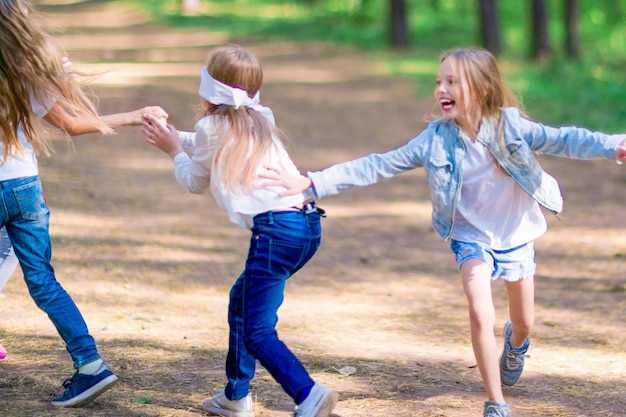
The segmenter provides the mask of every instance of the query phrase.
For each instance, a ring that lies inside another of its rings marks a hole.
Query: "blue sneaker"
[[[107,366],[103,363],[97,372],[93,374],[82,374],[77,371],[72,377],[65,380],[62,387],[66,389],[63,394],[52,401],[53,405],[59,407],[81,407],[87,404],[113,386],[117,382],[118,378],[109,370]]]
[[[511,417],[511,409],[509,403],[500,403],[493,401],[488,401],[484,403],[484,417]]]
[[[510,340],[512,333],[512,325],[510,319],[505,323],[503,332],[504,336],[504,345],[502,353],[500,357],[500,371],[501,381],[504,385],[511,386],[515,384],[519,379],[522,373],[524,366],[525,355],[531,341],[528,337],[520,348],[516,348],[511,345]]]

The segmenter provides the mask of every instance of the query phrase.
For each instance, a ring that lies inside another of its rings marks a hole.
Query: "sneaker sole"
[[[118,380],[117,375],[111,375],[89,389],[77,396],[69,400],[61,402],[57,401],[53,401],[52,404],[57,407],[72,407],[76,408],[81,407],[89,403],[95,399],[113,386]]]
[[[203,407],[203,409],[209,413],[214,416],[227,417],[255,417],[253,412],[235,412],[222,409],[219,409],[211,407]]]
[[[238,411],[232,411],[212,406],[209,399],[204,402],[202,408],[206,411],[210,413],[210,415],[224,417],[255,417],[254,412]]]

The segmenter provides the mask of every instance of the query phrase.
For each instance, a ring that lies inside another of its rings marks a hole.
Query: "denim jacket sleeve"
[[[626,138],[626,134],[608,134],[574,126],[556,127],[547,126],[521,117],[516,109],[506,109],[508,122],[506,128],[511,129],[509,137],[524,139],[533,151],[552,155],[577,159],[605,158],[611,160],[615,160],[615,149]]]
[[[337,164],[321,171],[307,173],[313,184],[316,196],[322,198],[338,194],[357,186],[365,186],[377,183],[384,179],[389,178],[406,171],[423,166],[429,147],[430,127],[406,144],[396,149],[383,153],[376,153],[353,160]]]

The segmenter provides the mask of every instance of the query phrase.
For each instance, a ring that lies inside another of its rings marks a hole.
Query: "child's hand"
[[[173,158],[179,153],[183,151],[182,147],[178,138],[178,134],[174,126],[170,124],[163,124],[160,119],[151,114],[146,114],[143,119],[143,127],[141,131],[146,137],[146,142],[160,149],[164,152],[168,154]]]
[[[163,126],[167,126],[167,120],[169,116],[165,110],[158,106],[148,106],[133,112],[132,113],[133,122],[132,125],[142,125],[145,121],[145,117],[149,115],[154,117],[157,121],[157,122]]]
[[[260,178],[270,180],[263,183],[266,186],[276,186],[285,188],[285,190],[278,195],[281,197],[290,196],[300,194],[312,186],[310,178],[300,175],[297,176],[284,170],[283,167],[269,166],[265,166],[265,172],[259,175]]]
[[[626,162],[626,140],[623,140],[617,147],[615,153],[615,157],[618,164],[622,164]]]

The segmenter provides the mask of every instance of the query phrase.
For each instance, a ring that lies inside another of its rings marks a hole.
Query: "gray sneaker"
[[[501,381],[504,385],[511,386],[515,384],[519,379],[522,373],[524,366],[525,355],[528,349],[530,342],[529,338],[526,339],[521,347],[516,348],[511,345],[510,340],[512,333],[512,325],[510,319],[505,323],[503,332],[504,336],[504,345],[502,353],[500,356],[500,371]]]
[[[224,390],[222,390],[214,396],[204,401],[202,407],[203,409],[213,415],[227,417],[254,417],[254,413],[252,407],[252,402],[250,394],[243,398],[238,400],[229,400],[225,395]]]
[[[295,407],[293,417],[329,417],[338,400],[338,392],[332,389],[315,383],[306,399],[300,404]]]
[[[505,403],[500,403],[493,401],[488,401],[484,403],[484,417],[511,417],[511,409],[509,404]]]

